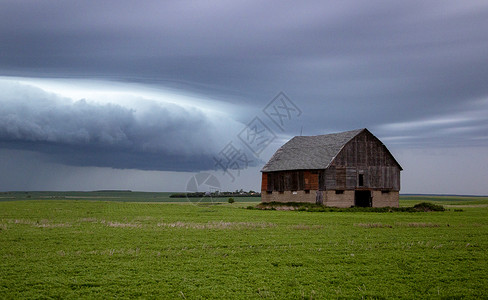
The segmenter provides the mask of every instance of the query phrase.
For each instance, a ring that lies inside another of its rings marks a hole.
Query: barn
[[[368,207],[399,207],[400,176],[401,166],[382,142],[365,128],[344,132],[314,136],[297,136],[293,138],[276,151],[269,161],[262,169],[262,202],[308,202],[337,207],[349,207],[353,206]]]

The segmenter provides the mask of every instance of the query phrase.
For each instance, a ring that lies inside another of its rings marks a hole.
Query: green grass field
[[[236,203],[205,204],[173,203],[173,199],[158,193],[134,194],[133,203],[128,195],[113,195],[66,194],[32,193],[21,198],[20,194],[0,195],[0,197],[17,196],[0,202],[0,299],[93,298],[147,298],[190,299],[208,298],[245,299],[273,298],[277,299],[372,298],[488,298],[488,198],[402,196],[401,205],[411,205],[427,200],[444,205],[448,210],[444,212],[392,213],[358,212],[330,212],[266,211],[245,209],[251,199],[236,199]]]
[[[32,199],[49,200],[58,200],[62,199],[75,200],[105,201],[128,202],[155,202],[178,203],[189,203],[187,202],[198,203],[227,202],[228,197],[222,197],[214,198],[206,197],[202,199],[196,198],[170,198],[171,192],[138,192],[116,191],[108,191],[104,192],[8,192],[0,193],[0,201],[28,200]],[[239,197],[233,196],[236,202],[255,202],[260,201],[260,197]]]

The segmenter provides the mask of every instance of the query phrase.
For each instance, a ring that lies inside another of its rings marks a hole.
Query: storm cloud
[[[43,153],[56,162],[81,166],[95,166],[152,170],[190,171],[214,169],[214,158],[222,146],[221,139],[231,138],[232,130],[241,124],[220,115],[206,113],[200,109],[133,97],[133,105],[129,107],[114,103],[100,103],[84,100],[73,100],[27,85],[0,80],[1,93],[0,98],[0,144],[3,148],[24,149]]]
[[[243,101],[259,110],[279,91],[284,91],[302,107],[307,116],[303,125],[307,134],[317,134],[338,130],[408,122],[457,113],[467,103],[487,98],[488,61],[486,57],[488,50],[488,5],[482,1],[416,1],[400,2],[378,1],[308,1],[300,4],[286,1],[219,1],[186,3],[177,1],[146,1],[137,4],[131,1],[65,1],[59,2],[5,1],[0,12],[0,68],[4,75],[43,77],[101,78],[123,81],[149,83],[175,87],[217,97],[236,105]],[[384,133],[388,135],[405,134],[399,131]],[[319,122],[325,115],[327,122]],[[249,116],[243,116],[244,123]]]

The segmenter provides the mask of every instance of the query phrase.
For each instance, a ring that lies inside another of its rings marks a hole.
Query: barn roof
[[[332,134],[313,136],[296,136],[278,149],[261,171],[262,172],[268,172],[288,170],[326,169],[344,146],[348,142],[360,133],[367,129],[366,128]]]

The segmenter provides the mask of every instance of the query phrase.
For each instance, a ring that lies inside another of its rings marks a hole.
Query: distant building
[[[337,207],[348,207],[352,206],[369,207],[399,207],[400,175],[402,168],[382,142],[366,129],[359,129],[351,131],[332,134],[313,136],[296,136],[281,147],[276,152],[262,170],[262,202],[308,202]]]

